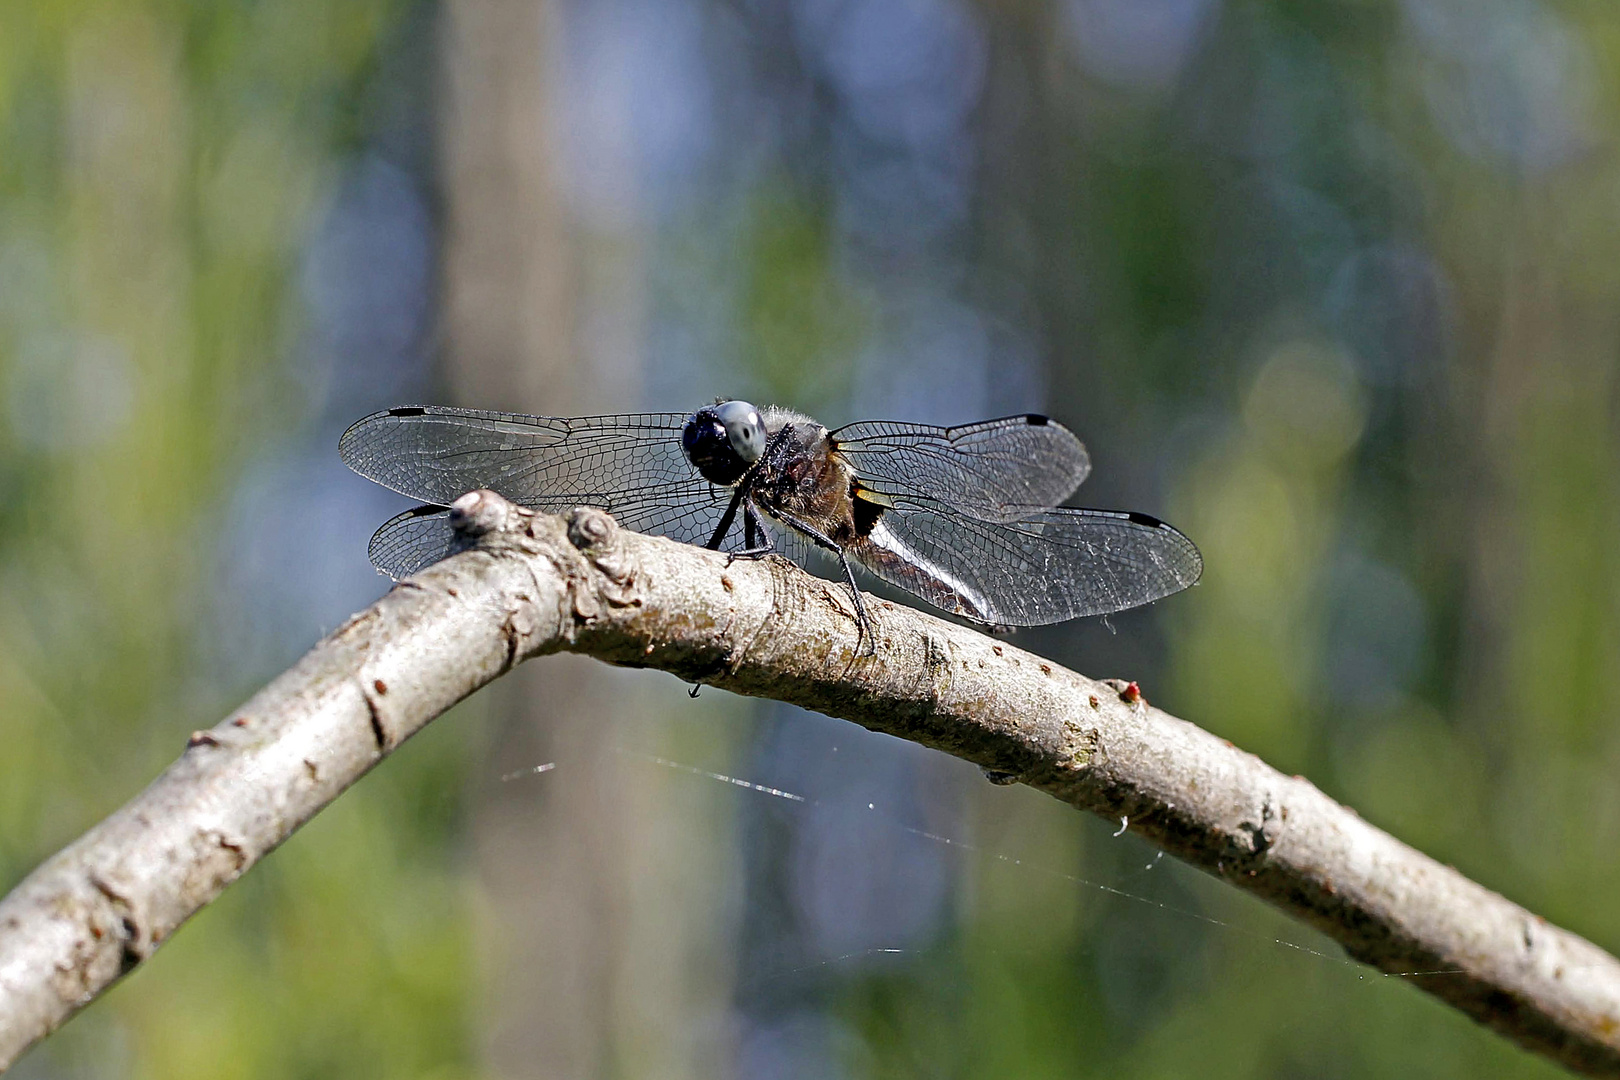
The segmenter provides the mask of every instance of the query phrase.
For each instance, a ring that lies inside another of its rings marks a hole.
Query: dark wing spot
[[[1050,423],[1050,419],[1046,416],[1039,414],[1026,414],[1025,419],[1029,426],[1046,426]]]
[[[1151,528],[1161,528],[1165,527],[1165,523],[1149,515],[1137,512],[1129,512],[1127,516],[1131,522],[1140,525]]]
[[[862,491],[858,484],[852,484],[850,493],[855,536],[864,538],[869,535],[884,511],[884,507],[861,498]]]
[[[425,415],[426,409],[422,407],[400,407],[388,410],[388,415],[399,417],[411,417]]]

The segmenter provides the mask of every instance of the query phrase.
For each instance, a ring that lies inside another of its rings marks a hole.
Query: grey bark
[[[125,807],[34,872],[0,903],[0,1064],[7,1064],[148,955],[200,907],[413,733],[464,696],[530,657],[568,650],[629,667],[653,667],[728,690],[787,701],[948,752],[1129,827],[1166,850],[1318,928],[1357,959],[1385,972],[1445,971],[1415,984],[1523,1046],[1591,1076],[1620,1076],[1620,962],[1583,938],[1555,926],[1376,829],[1299,777],[1283,776],[1252,755],[1149,705],[1126,686],[1090,680],[1002,642],[898,605],[873,602],[879,645],[875,655],[859,656],[848,593],[776,559],[728,564],[724,555],[622,531],[600,511],[577,510],[567,519],[534,515],[483,491],[458,503],[462,534],[470,548],[403,584],[353,618],[220,725],[195,735],[182,758]]]

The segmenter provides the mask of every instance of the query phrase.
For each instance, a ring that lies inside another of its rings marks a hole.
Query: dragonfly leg
[[[875,653],[875,631],[854,576],[852,566],[841,545],[806,523],[790,516],[779,514],[780,520],[797,530],[837,557],[851,592],[855,609],[858,636],[856,651],[861,654],[861,645],[865,641],[868,655]]]
[[[739,507],[742,503],[744,495],[743,487],[739,484],[706,548],[717,550],[732,527]]]
[[[728,553],[728,564],[740,558],[756,559],[772,553],[774,548],[769,535],[760,524],[750,502],[745,501],[742,503],[745,523],[745,548]]]

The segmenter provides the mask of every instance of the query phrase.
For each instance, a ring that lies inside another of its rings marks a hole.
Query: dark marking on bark
[[[1244,821],[1239,823],[1239,828],[1249,839],[1249,851],[1242,854],[1256,857],[1264,855],[1275,841],[1268,831],[1270,824],[1278,818],[1271,795],[1267,794],[1263,801],[1258,821]]]
[[[248,863],[248,855],[242,844],[231,840],[220,833],[216,832],[212,834],[218,846],[233,855],[236,871],[239,872]]]
[[[385,726],[376,702],[371,695],[363,691],[362,696],[367,707],[368,719],[372,731],[375,744],[379,752],[386,752],[390,745]]]
[[[1075,740],[1075,748],[1066,761],[1061,763],[1064,768],[1075,770],[1089,769],[1100,763],[1105,756],[1102,744],[1100,730],[1096,728],[1082,728]]]
[[[187,743],[188,749],[204,746],[220,746],[220,739],[210,731],[200,730],[192,733],[189,737]]]
[[[373,688],[379,696],[387,695],[388,690],[387,684],[380,677],[373,681]]]
[[[140,964],[149,950],[145,948],[144,935],[133,906],[127,897],[99,874],[92,872],[89,876],[89,882],[107,901],[121,931],[119,965],[120,974],[126,974]]]
[[[501,624],[501,634],[505,647],[505,654],[502,665],[502,671],[509,671],[516,665],[519,652],[519,633],[511,615],[508,615]]]

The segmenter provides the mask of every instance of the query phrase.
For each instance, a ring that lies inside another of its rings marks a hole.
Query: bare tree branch
[[[524,659],[566,649],[625,666],[654,667],[732,691],[787,701],[948,752],[1108,818],[1327,933],[1352,956],[1385,972],[1445,971],[1416,984],[1522,1045],[1590,1076],[1620,1076],[1620,961],[1366,824],[1301,778],[1284,776],[1231,744],[1149,706],[1129,687],[1087,679],[1002,642],[897,605],[873,604],[880,642],[875,656],[858,656],[848,593],[775,559],[731,564],[720,554],[622,531],[600,511],[577,510],[567,519],[531,514],[485,491],[458,503],[458,528],[470,549],[431,568],[355,616],[216,728],[194,734],[184,755],[139,796],[26,878],[0,905],[0,1068],[148,956],[190,916],[413,733],[458,701]]]

